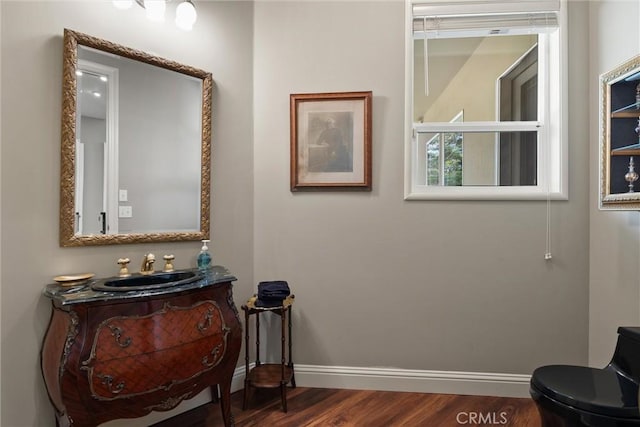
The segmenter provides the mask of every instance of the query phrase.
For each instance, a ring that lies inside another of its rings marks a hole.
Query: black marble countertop
[[[127,291],[106,291],[93,289],[92,285],[102,282],[122,279],[116,276],[116,277],[89,280],[83,283],[71,286],[63,286],[57,283],[48,284],[43,291],[43,295],[51,299],[60,306],[101,301],[112,301],[166,295],[189,290],[206,287],[237,280],[224,266],[214,266],[201,272],[197,269],[181,270],[176,272],[192,271],[197,273],[196,280],[186,284],[172,285],[151,289],[143,289]],[[130,277],[140,277],[140,273],[135,273]],[[161,271],[153,274],[163,274]]]

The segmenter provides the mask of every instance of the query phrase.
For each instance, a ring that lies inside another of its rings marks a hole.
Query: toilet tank
[[[640,327],[618,327],[618,339],[615,351],[609,366],[637,383],[640,383]]]

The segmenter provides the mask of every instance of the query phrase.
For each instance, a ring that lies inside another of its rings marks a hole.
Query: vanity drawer
[[[109,400],[134,396],[159,390],[169,390],[174,386],[192,379],[216,366],[222,359],[226,351],[228,334],[230,330],[225,324],[222,313],[216,302],[207,300],[199,302],[187,307],[177,307],[167,303],[162,309],[145,316],[118,316],[109,318],[101,322],[95,333],[90,357],[83,365],[82,369],[87,370],[91,393],[94,398],[101,400]]]

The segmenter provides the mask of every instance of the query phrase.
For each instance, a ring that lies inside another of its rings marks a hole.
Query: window
[[[457,186],[462,185],[462,175],[463,167],[462,163],[463,149],[463,134],[452,132],[443,132],[433,135],[426,133],[421,134],[420,137],[426,136],[429,140],[424,144],[419,144],[426,149],[427,181],[427,185],[434,185]],[[461,122],[463,118],[463,113],[461,110],[450,122]]]
[[[407,125],[405,199],[566,199],[567,187],[566,128],[563,123],[566,85],[562,74],[566,68],[564,34],[564,0],[534,1],[444,1],[434,0],[430,2],[409,2],[407,9]]]

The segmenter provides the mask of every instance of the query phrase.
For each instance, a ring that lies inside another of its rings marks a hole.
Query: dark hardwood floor
[[[248,410],[242,411],[242,391],[232,394],[232,409],[237,427],[260,426],[295,427],[310,426],[345,426],[361,427],[417,426],[422,427],[499,426],[540,427],[540,419],[534,403],[531,399],[396,392],[360,390],[324,389],[299,387],[294,389],[288,388],[288,413],[282,412],[279,389],[260,389],[253,391]],[[208,404],[188,412],[156,424],[151,427],[210,427],[223,426],[219,405]]]

